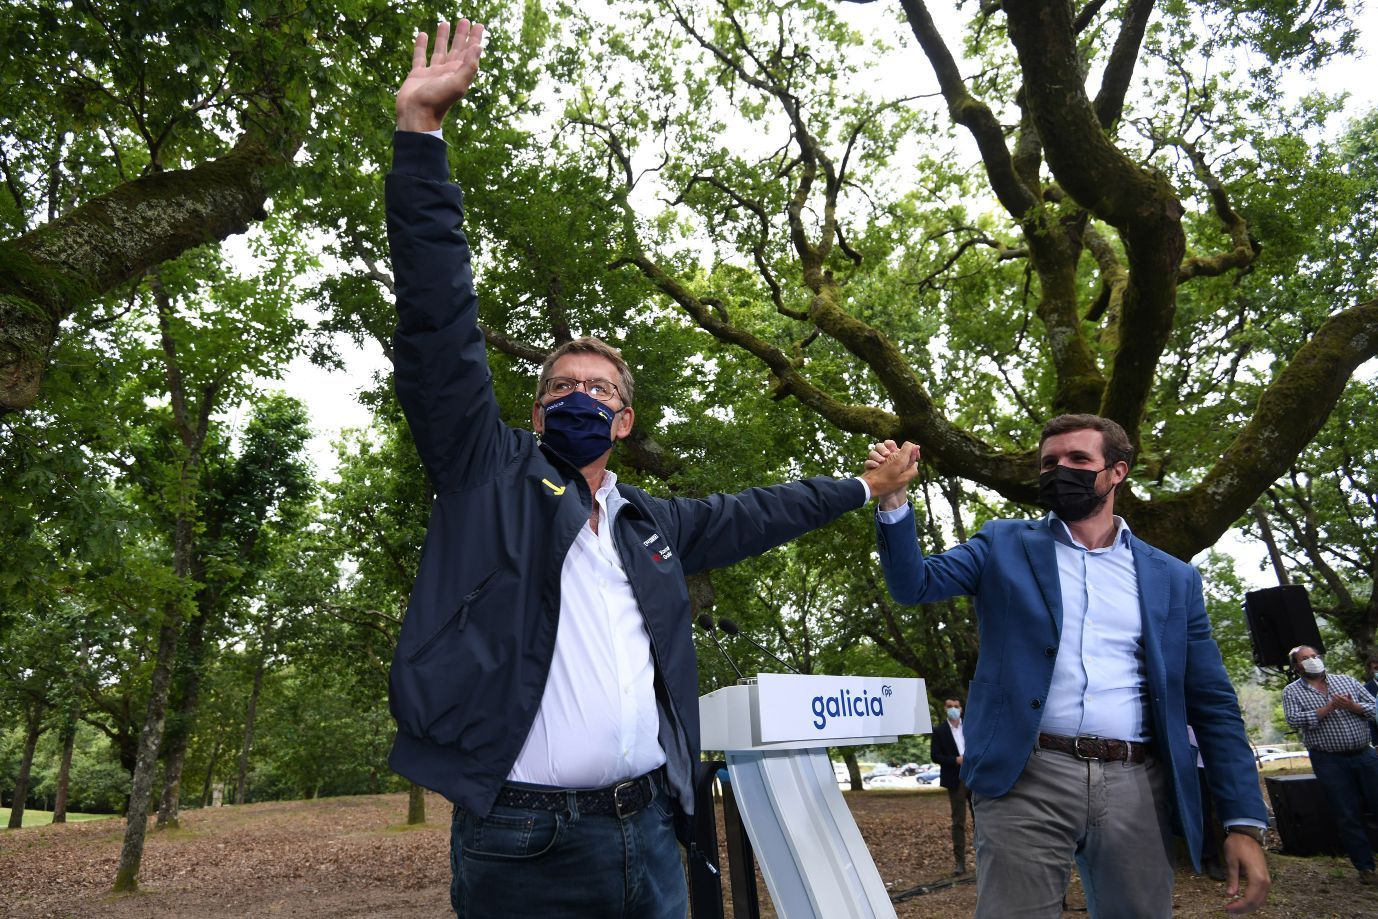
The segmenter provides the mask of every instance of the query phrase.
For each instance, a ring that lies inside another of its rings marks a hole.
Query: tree
[[[1320,434],[1259,500],[1247,528],[1269,548],[1278,583],[1300,583],[1309,589],[1317,614],[1347,642],[1359,665],[1378,651],[1378,544],[1371,525],[1378,508],[1378,434],[1371,416],[1378,388],[1371,374],[1351,382]],[[1278,299],[1301,304],[1335,289],[1370,289],[1375,280],[1374,257],[1378,252],[1378,111],[1370,111],[1350,125],[1335,150],[1346,166],[1337,177],[1337,204],[1324,226],[1324,256],[1279,286]]]
[[[356,675],[355,698],[373,700],[363,708],[380,708],[388,688],[388,669],[419,562],[432,493],[410,435],[394,402],[382,405],[372,432],[360,432],[337,445],[340,453],[339,480],[326,486],[325,527],[342,568],[352,572],[323,608],[332,622],[303,645],[308,660],[335,660],[342,652],[353,664],[339,669]],[[425,823],[424,789],[410,783],[407,824]]]
[[[1298,315],[1280,314],[1268,290],[1316,251],[1318,241],[1290,223],[1289,209],[1314,212],[1307,197],[1333,181],[1343,164],[1322,146],[1299,141],[1334,106],[1315,96],[1289,109],[1271,69],[1306,70],[1353,45],[1342,7],[1328,2],[1315,12],[1257,6],[1240,16],[1213,4],[1089,3],[1074,17],[1069,4],[1047,0],[980,6],[968,24],[969,79],[922,1],[900,3],[917,46],[888,52],[923,56],[936,78],[948,115],[981,157],[975,169],[962,168],[942,127],[913,99],[874,96],[867,74],[877,59],[830,5],[723,0],[704,11],[671,1],[627,7],[628,29],[608,38],[592,21],[575,27],[599,67],[630,66],[628,77],[569,93],[570,121],[590,142],[568,141],[570,158],[600,156],[608,171],[608,200],[623,215],[614,265],[636,272],[688,321],[750,356],[776,398],[793,398],[841,430],[921,443],[936,474],[977,484],[1024,506],[1036,497],[1031,447],[1044,419],[1064,411],[1098,412],[1120,421],[1140,451],[1139,482],[1120,502],[1138,534],[1182,558],[1211,545],[1290,464],[1320,428],[1354,369],[1378,352],[1378,302],[1343,288]],[[1268,61],[1241,81],[1223,78],[1248,51]],[[920,165],[896,175],[901,158]]]
[[[38,397],[50,351],[63,321],[181,252],[241,232],[261,217],[269,190],[300,144],[313,68],[297,66],[322,20],[307,7],[266,4],[253,12],[162,4],[87,3],[74,8],[45,3],[6,6],[0,26],[9,38],[4,62],[3,133],[8,140],[2,167],[9,199],[2,211],[11,236],[0,243],[0,413],[26,408]]]
[[[1371,379],[1353,384],[1321,434],[1286,475],[1266,491],[1251,529],[1274,548],[1282,563],[1283,583],[1299,583],[1307,588],[1317,615],[1347,641],[1359,667],[1378,652],[1378,542],[1372,523],[1378,511],[1378,436],[1372,421],[1372,409],[1378,388]]]
[[[30,789],[29,785],[34,755],[43,726],[44,708],[41,703],[32,702],[25,708],[25,730],[22,757],[15,783],[14,796],[8,823],[9,830],[22,827],[25,808]]]
[[[174,692],[176,715],[169,723],[165,736],[164,785],[157,826],[176,826],[183,766],[192,722],[196,714],[207,652],[225,629],[230,608],[238,601],[253,601],[256,589],[261,587],[277,541],[291,540],[304,523],[313,485],[303,452],[309,435],[306,407],[296,400],[278,394],[259,401],[242,435],[238,453],[223,452],[208,460],[194,570],[198,586],[194,602],[196,608],[186,626],[184,652],[179,657]]]

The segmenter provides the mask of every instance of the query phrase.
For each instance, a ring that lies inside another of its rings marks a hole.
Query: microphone
[[[707,614],[702,614],[697,619],[697,624],[709,634],[715,646],[737,675],[739,679],[746,680],[745,676],[723,647],[716,636],[713,619]]]
[[[779,663],[794,674],[799,674],[798,670],[742,631],[732,619],[720,618],[717,624],[720,629],[731,637],[741,636],[761,651]]]

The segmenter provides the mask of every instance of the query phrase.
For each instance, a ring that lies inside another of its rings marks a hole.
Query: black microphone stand
[[[748,634],[742,631],[734,621],[726,618],[720,618],[717,624],[718,628],[730,636],[735,637],[740,635],[765,654],[772,658],[794,674],[799,674],[798,670],[755,640]]]

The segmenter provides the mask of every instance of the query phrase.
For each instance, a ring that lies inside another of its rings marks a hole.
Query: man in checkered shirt
[[[1313,770],[1329,800],[1345,849],[1363,884],[1378,884],[1374,856],[1367,834],[1364,811],[1378,815],[1378,753],[1370,742],[1369,724],[1374,720],[1375,700],[1357,680],[1344,674],[1328,674],[1316,649],[1298,645],[1288,656],[1299,678],[1283,689],[1283,706],[1287,723],[1299,730],[1310,755]]]

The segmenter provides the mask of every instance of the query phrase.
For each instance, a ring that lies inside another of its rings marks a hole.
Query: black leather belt
[[[1108,762],[1141,763],[1146,759],[1148,751],[1146,743],[1084,736],[1071,737],[1041,733],[1038,736],[1038,747],[1068,754],[1084,760],[1095,760]]]
[[[508,807],[554,811],[567,810],[569,795],[573,795],[578,812],[582,815],[613,815],[620,818],[630,816],[640,811],[653,800],[656,790],[653,778],[661,770],[656,770],[642,776],[602,788],[579,790],[551,789],[547,790],[503,785],[494,804]]]

